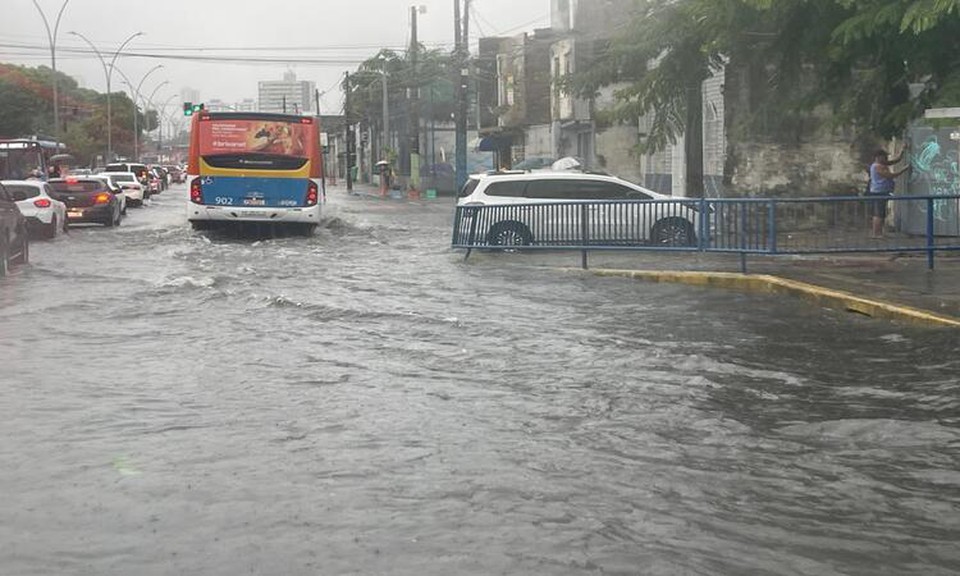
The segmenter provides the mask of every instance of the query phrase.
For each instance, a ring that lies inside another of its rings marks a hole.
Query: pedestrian
[[[868,202],[872,219],[872,238],[882,238],[884,233],[884,225],[887,215],[888,198],[893,195],[895,188],[895,179],[911,169],[909,165],[898,171],[891,171],[890,166],[900,162],[903,156],[903,151],[895,159],[891,160],[888,153],[882,149],[878,149],[874,156],[874,160],[870,167],[870,180],[867,195],[879,198]]]

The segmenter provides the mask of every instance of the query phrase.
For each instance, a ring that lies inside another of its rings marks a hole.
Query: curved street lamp
[[[178,97],[176,94],[169,96],[160,106],[158,110],[158,125],[159,129],[158,140],[158,159],[162,160],[163,154],[162,150],[163,144],[163,124],[164,120],[170,121],[166,113],[166,109],[171,101]]]
[[[136,32],[123,41],[113,55],[109,65],[103,55],[91,41],[85,36],[72,30],[69,34],[79,37],[91,47],[101,62],[103,67],[106,79],[107,99],[107,156],[105,159],[105,164],[111,162],[113,157],[112,136],[112,115],[111,92],[111,80],[116,61],[122,51],[131,41],[140,36],[144,36],[144,32]]]
[[[140,90],[148,77],[158,70],[164,68],[164,64],[158,64],[148,71],[142,78],[136,87],[134,88],[128,77],[124,74],[120,68],[116,67],[115,69],[121,76],[126,84],[132,91],[134,106],[133,114],[134,122],[134,160],[139,162],[139,117],[138,105],[140,98]]]
[[[64,1],[57,15],[52,31],[49,22],[44,12],[37,1],[33,0],[33,3],[42,17],[47,33],[51,55],[53,93],[54,125],[55,139],[59,153],[60,135],[60,115],[59,96],[58,79],[56,59],[56,43],[61,20],[65,10],[70,0],[64,0]]]

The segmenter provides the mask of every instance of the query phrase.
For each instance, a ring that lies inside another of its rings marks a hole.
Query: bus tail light
[[[112,195],[108,193],[98,193],[94,199],[94,203],[98,205],[105,204],[109,204],[112,198]]]
[[[199,204],[203,204],[203,195],[201,182],[200,178],[196,178],[191,182],[190,193],[190,198],[192,203]]]
[[[51,205],[51,201],[46,198],[41,198],[34,201],[33,204],[38,208],[49,208]]]
[[[318,204],[319,198],[319,189],[316,183],[311,180],[308,185],[308,191],[306,201],[307,206],[314,206]]]

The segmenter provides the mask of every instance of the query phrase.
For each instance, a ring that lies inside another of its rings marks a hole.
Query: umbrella
[[[382,160],[378,162],[377,161],[376,166],[388,166],[390,163],[386,160]]]
[[[74,157],[69,154],[63,153],[54,155],[50,158],[50,162],[55,163],[68,163],[73,161]]]
[[[582,168],[582,162],[578,159],[574,157],[565,157],[553,163],[551,169],[555,171],[574,170],[578,170]]]

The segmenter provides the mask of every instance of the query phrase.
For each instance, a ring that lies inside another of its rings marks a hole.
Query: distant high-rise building
[[[180,93],[182,102],[188,102],[192,103],[197,104],[201,102],[200,98],[200,94],[198,90],[188,87],[182,88]]]
[[[316,87],[315,82],[305,81],[297,81],[295,73],[291,71],[284,74],[283,81],[259,81],[259,112],[299,114],[307,113],[311,109],[311,104]]]
[[[256,100],[252,99],[245,99],[235,104],[235,110],[238,112],[257,112],[257,104]]]
[[[219,99],[211,99],[205,103],[205,110],[209,112],[223,112],[232,111],[232,108],[223,101]]]

